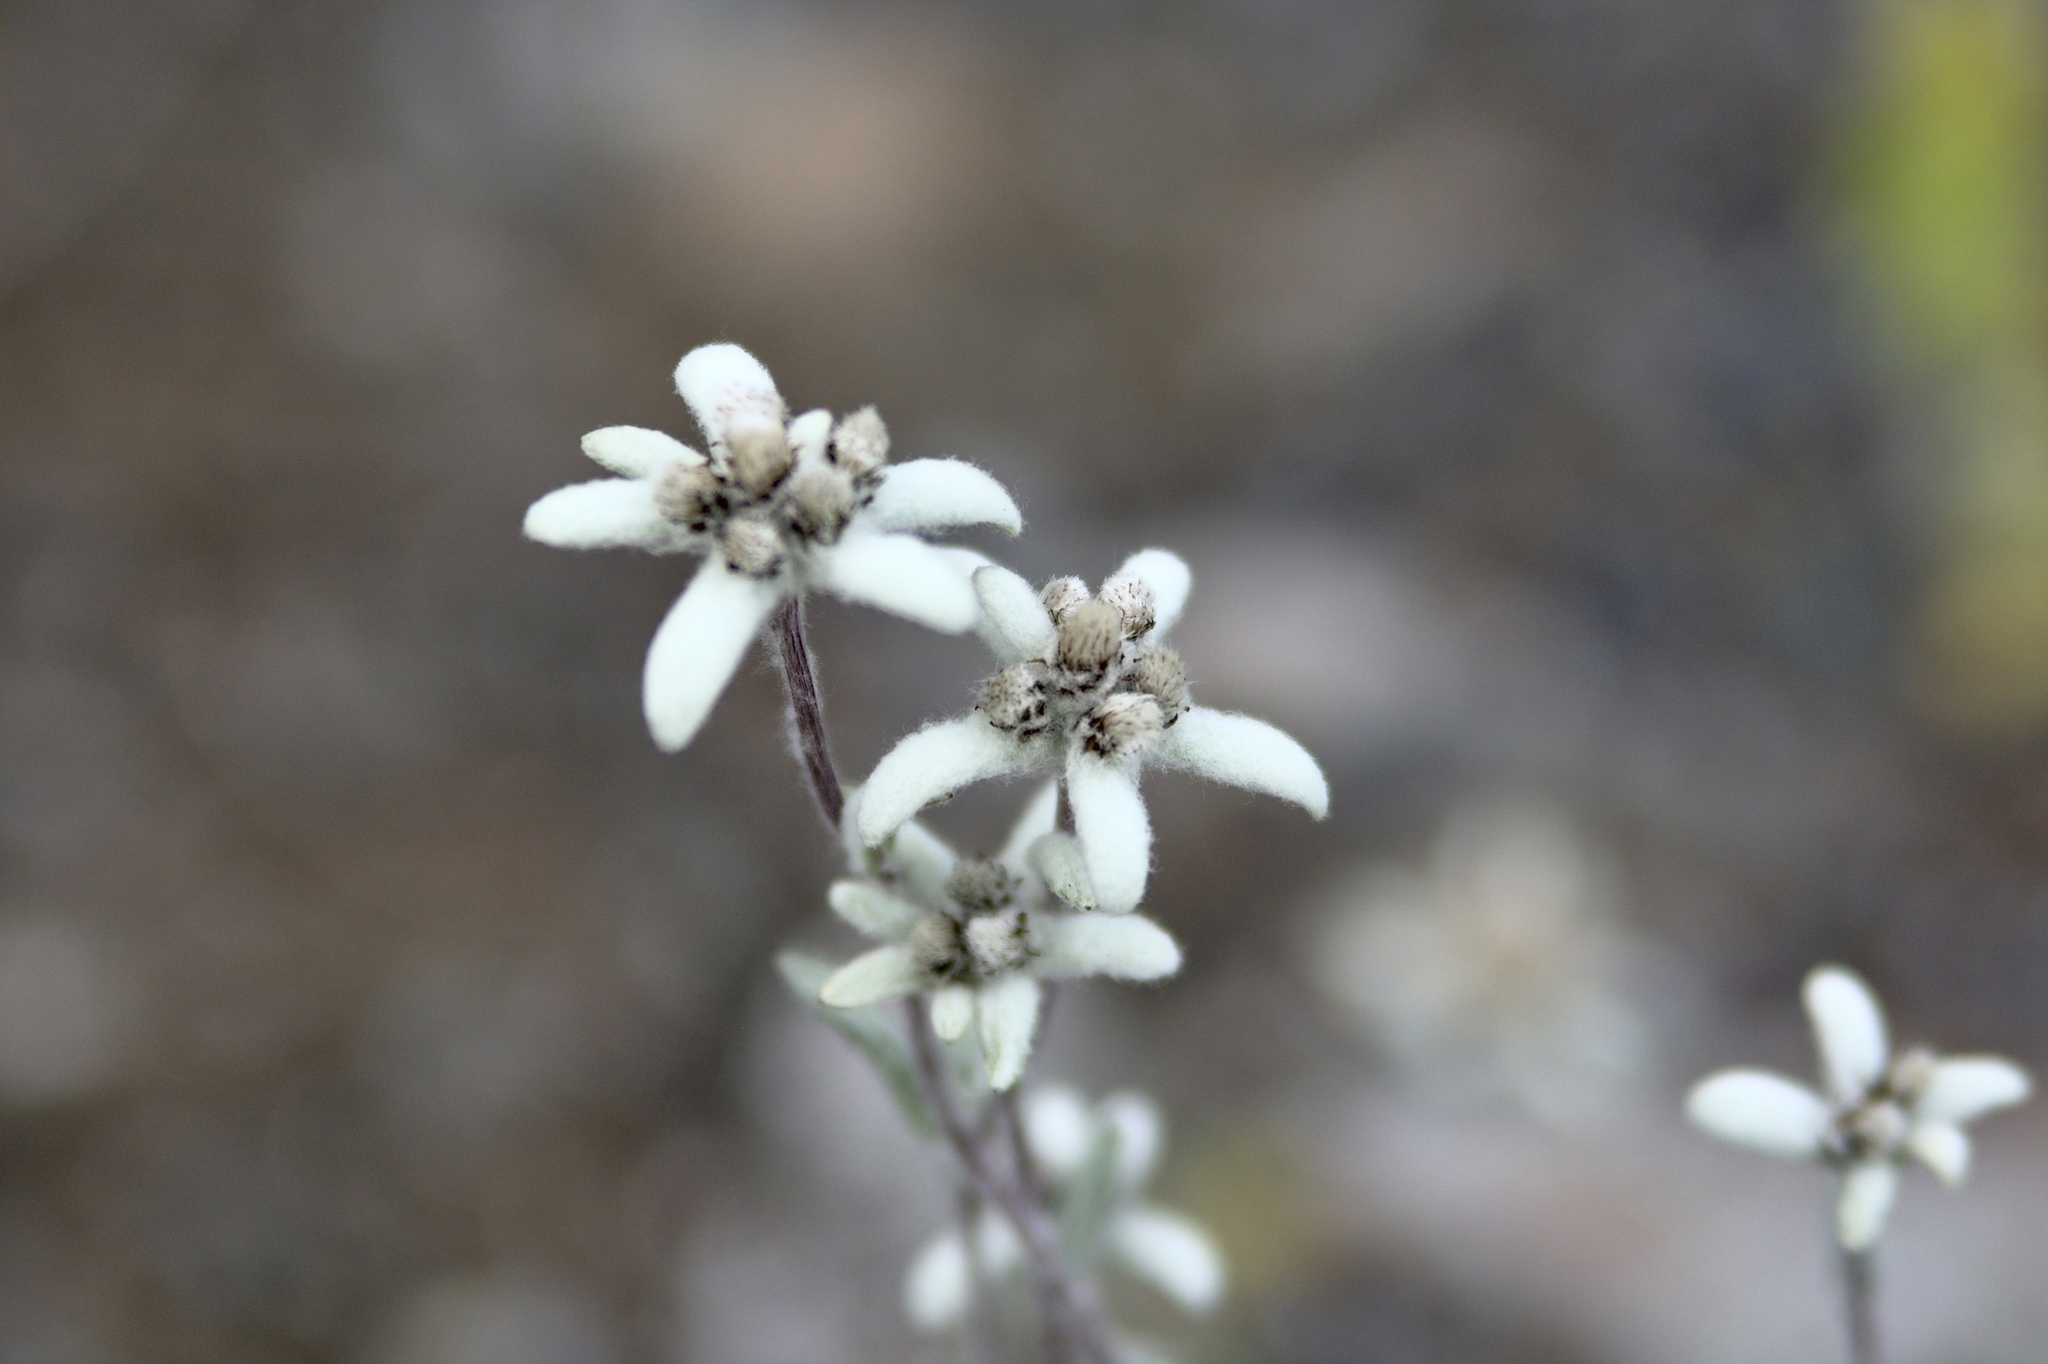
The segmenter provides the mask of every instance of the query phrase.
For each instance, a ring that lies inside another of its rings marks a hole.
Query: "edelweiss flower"
[[[1115,1093],[1090,1108],[1078,1093],[1061,1085],[1030,1090],[1022,1099],[1026,1146],[1059,1199],[1063,1227],[1084,1233],[1081,1254],[1100,1253],[1123,1270],[1148,1283],[1189,1313],[1206,1313],[1220,1301],[1225,1281],[1221,1259],[1207,1234],[1189,1219],[1138,1200],[1156,1164],[1162,1141],[1162,1123],[1152,1101],[1134,1092]],[[975,1226],[976,1265],[959,1230],[937,1235],[914,1257],[905,1282],[906,1312],[915,1326],[933,1334],[957,1326],[970,1307],[977,1279],[989,1285],[1020,1269],[1023,1256],[1011,1226],[991,1210]],[[1097,1206],[1076,1207],[1085,1198]]]
[[[693,350],[676,366],[675,383],[707,439],[704,455],[659,432],[626,426],[601,429],[583,438],[584,453],[619,476],[562,488],[536,501],[525,517],[525,534],[541,543],[568,548],[634,547],[657,553],[706,552],[706,561],[656,631],[646,659],[643,700],[656,743],[672,752],[690,743],[764,621],[782,600],[813,587],[955,634],[974,625],[978,611],[963,558],[918,539],[923,533],[980,523],[1017,533],[1022,523],[1013,501],[988,474],[956,459],[929,459],[889,465],[887,431],[871,407],[838,419],[819,409],[790,419],[768,372],[739,346],[718,343]]]
[[[1058,786],[1050,782],[1030,803],[1000,854],[992,859],[961,859],[914,821],[897,829],[890,856],[899,876],[893,891],[866,879],[841,879],[829,892],[833,910],[861,932],[888,944],[852,960],[825,982],[818,997],[827,1005],[850,1009],[922,991],[930,995],[930,1023],[941,1040],[956,1041],[976,1022],[990,1088],[1005,1091],[1019,1080],[1032,1047],[1041,1000],[1040,980],[1100,975],[1132,982],[1161,979],[1179,970],[1181,951],[1167,932],[1141,916],[1113,919],[1059,912],[1044,882],[1068,874],[1077,856],[1066,836],[1055,832]],[[851,798],[852,811],[864,804],[863,791]]]
[[[972,582],[982,604],[982,634],[1005,668],[984,683],[975,713],[929,726],[901,741],[875,768],[862,803],[858,833],[873,846],[920,809],[973,781],[1010,773],[1061,771],[1086,874],[1069,903],[1120,914],[1141,901],[1149,869],[1151,832],[1138,781],[1145,764],[1184,768],[1215,780],[1295,801],[1320,819],[1327,813],[1328,787],[1314,759],[1295,741],[1263,721],[1191,705],[1188,679],[1180,656],[1160,643],[1182,612],[1190,587],[1190,570],[1176,555],[1155,549],[1134,554],[1094,597],[1077,578],[1056,579],[1040,593],[1016,574],[992,565],[976,569]]]
[[[1898,1167],[1908,1156],[1918,1158],[1951,1187],[1961,1182],[1967,1170],[1971,1145],[1961,1126],[1991,1111],[2025,1101],[2032,1085],[2025,1070],[1996,1056],[1940,1057],[1919,1047],[1890,1058],[1884,1018],[1878,1002],[1861,978],[1840,967],[1824,966],[1809,973],[1802,992],[1825,1075],[1825,1097],[1773,1073],[1742,1069],[1722,1071],[1697,1084],[1687,1098],[1687,1114],[1697,1126],[1727,1141],[1782,1158],[1814,1160],[1842,1171],[1843,1183],[1837,1209],[1837,1233],[1844,1249],[1866,1251],[1878,1237],[1897,1191]]]

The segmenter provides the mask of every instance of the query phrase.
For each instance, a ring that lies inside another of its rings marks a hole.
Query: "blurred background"
[[[720,338],[755,349],[797,407],[880,404],[901,454],[969,457],[1016,490],[1030,528],[999,554],[1030,576],[1106,574],[1132,548],[1173,545],[1197,574],[1182,643],[1200,701],[1271,717],[1320,754],[1336,793],[1331,821],[1169,775],[1154,782],[1154,914],[1185,940],[1189,966],[1163,989],[1068,990],[1040,1055],[1046,1075],[1157,1094],[1173,1128],[1157,1196],[1207,1222],[1233,1264],[1231,1304],[1195,1331],[1138,1295],[1118,1303],[1202,1364],[1807,1361],[1836,1357],[1823,1175],[1717,1147],[1678,1120],[1689,1079],[1743,1061],[1811,1074],[1796,984],[1825,958],[1866,972],[1906,1040],[2048,1060],[2048,26],[2021,0],[1226,0],[926,4],[713,0],[5,0],[0,5],[0,1362],[811,1364],[953,1357],[900,1325],[901,1267],[949,1209],[942,1163],[907,1139],[856,1054],[782,995],[769,960],[785,940],[848,952],[821,907],[834,859],[783,743],[773,674],[745,670],[692,750],[658,756],[638,718],[639,658],[686,564],[538,549],[516,533],[531,499],[589,475],[577,437],[622,422],[694,436],[668,375],[684,350]],[[1898,1362],[2006,1364],[2047,1358],[2048,1109],[1987,1123],[1972,1184],[1956,1196],[1911,1178],[1893,1224],[1883,1306]],[[813,614],[842,762],[855,777],[920,719],[961,708],[986,665],[979,647],[824,600]],[[1023,792],[978,789],[935,820],[964,847],[992,841]]]

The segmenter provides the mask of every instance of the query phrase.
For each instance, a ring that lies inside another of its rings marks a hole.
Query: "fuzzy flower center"
[[[1050,733],[1077,742],[1088,752],[1113,761],[1135,754],[1156,740],[1190,705],[1185,664],[1174,650],[1141,642],[1156,624],[1156,604],[1151,586],[1135,576],[1117,576],[1105,582],[1099,595],[1091,595],[1079,578],[1058,578],[1044,587],[1041,598],[1056,626],[1054,642],[1045,655],[1009,667],[983,682],[978,707],[991,724],[1023,741]]]
[[[665,519],[712,538],[730,570],[758,578],[774,578],[794,556],[813,546],[835,544],[856,511],[873,497],[887,459],[889,439],[881,419],[870,406],[833,422],[829,413],[817,409],[790,420],[737,425],[712,445],[704,463],[672,463],[657,476],[653,489],[655,504]]]
[[[1898,1056],[1858,1102],[1836,1114],[1832,1143],[1840,1158],[1850,1161],[1900,1157],[1911,1130],[1913,1110],[1933,1077],[1938,1058],[1925,1048],[1914,1048]]]
[[[957,864],[946,886],[951,904],[946,912],[929,914],[914,926],[908,944],[914,962],[936,983],[974,984],[1018,966],[1032,954],[1028,912],[1014,906],[1020,879],[997,862],[971,858]]]

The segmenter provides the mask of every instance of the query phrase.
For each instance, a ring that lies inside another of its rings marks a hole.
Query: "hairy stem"
[[[813,659],[805,632],[801,596],[791,595],[778,607],[774,619],[791,722],[803,766],[822,814],[834,831],[840,828],[846,800],[831,753]]]
[[[956,1106],[936,1041],[929,1030],[924,1009],[913,999],[906,1004],[906,1019],[924,1095],[963,1170],[976,1189],[1010,1221],[1022,1245],[1044,1333],[1046,1364],[1114,1364],[1115,1356],[1093,1286],[1072,1271],[1060,1247],[1058,1231],[1050,1210],[1024,1187],[1024,1171],[995,1159],[993,1132],[971,1128]]]
[[[1851,1364],[1881,1364],[1877,1325],[1874,1259],[1871,1252],[1842,1250],[1838,1261],[1843,1292]]]

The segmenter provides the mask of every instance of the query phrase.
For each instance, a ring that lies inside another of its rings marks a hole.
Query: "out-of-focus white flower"
[[[1151,831],[1138,780],[1145,765],[1181,768],[1226,783],[1292,800],[1320,819],[1328,812],[1328,785],[1313,758],[1295,740],[1260,720],[1191,705],[1185,666],[1161,641],[1182,613],[1192,580],[1186,564],[1168,551],[1153,549],[1134,554],[1093,596],[1078,578],[1056,579],[1041,592],[1004,568],[983,565],[972,577],[982,608],[982,635],[1005,668],[985,682],[975,712],[929,726],[903,740],[880,763],[867,783],[859,821],[860,836],[877,845],[917,811],[972,782],[1012,773],[1058,771],[1070,804],[1085,876],[1054,888],[1078,907],[1123,914],[1135,908],[1143,896],[1150,865]]]
[[[1491,802],[1460,809],[1447,823],[1425,875],[1371,868],[1342,891],[1336,909],[1311,932],[1309,966],[1325,995],[1372,1040],[1418,1073],[1505,1089],[1541,1116],[1564,1119],[1599,1097],[1601,1087],[1641,1063],[1647,1030],[1620,988],[1632,944],[1615,921],[1619,898],[1615,875],[1558,810],[1527,802]]]
[[[691,351],[676,367],[675,382],[708,441],[702,454],[659,432],[635,427],[607,427],[583,437],[584,453],[619,477],[572,485],[543,496],[525,515],[525,534],[541,543],[568,548],[638,548],[657,553],[704,552],[707,559],[656,631],[645,662],[643,701],[650,729],[660,747],[673,751],[689,744],[771,611],[788,596],[817,588],[953,634],[974,626],[979,608],[966,574],[981,557],[931,546],[920,535],[961,526],[993,524],[1015,535],[1022,523],[1012,499],[988,474],[959,460],[929,459],[889,465],[887,431],[871,407],[837,419],[821,409],[790,418],[769,374],[748,351],[717,343]]]
[[[1100,976],[1129,981],[1159,980],[1179,970],[1181,949],[1163,929],[1142,916],[1109,917],[1060,911],[1046,881],[1072,875],[1078,856],[1070,836],[1056,832],[1058,784],[1048,782],[1029,803],[1000,854],[990,859],[962,859],[914,820],[897,828],[890,849],[891,885],[869,878],[845,878],[832,886],[829,901],[841,919],[886,944],[850,961],[824,983],[819,999],[838,1008],[855,1008],[918,992],[928,993],[931,1026],[942,1040],[955,1041],[977,1023],[988,1083],[997,1092],[1011,1088],[1021,1076],[1033,1043],[1041,999],[1040,981]],[[850,797],[849,814],[865,806],[865,788]]]
[[[1021,1099],[1026,1146],[1059,1205],[1063,1226],[1089,1243],[1081,1251],[1147,1283],[1190,1314],[1205,1314],[1220,1302],[1226,1282],[1221,1256],[1207,1234],[1190,1219],[1140,1200],[1162,1148],[1163,1126],[1155,1104],[1131,1090],[1113,1094],[1091,1107],[1079,1093],[1065,1086],[1045,1086],[1028,1091]],[[935,1334],[958,1326],[971,1306],[977,1281],[990,1285],[1019,1270],[1024,1260],[1014,1232],[1007,1222],[990,1210],[975,1225],[972,1249],[958,1228],[933,1237],[912,1260],[905,1282],[905,1310],[917,1329]]]
[[[1994,1110],[2023,1102],[2031,1094],[2031,1077],[2015,1063],[1997,1056],[1941,1057],[1922,1047],[1891,1057],[1882,1007],[1861,978],[1840,966],[1821,966],[1807,976],[1802,993],[1824,1074],[1822,1093],[1768,1071],[1725,1069],[1698,1083],[1687,1096],[1687,1115],[1697,1127],[1730,1142],[1780,1158],[1817,1161],[1840,1171],[1843,1180],[1837,1207],[1837,1238],[1848,1251],[1863,1252],[1876,1242],[1895,1198],[1901,1163],[1916,1157],[1948,1185],[1958,1185],[1967,1173],[1971,1146],[1962,1126]]]

